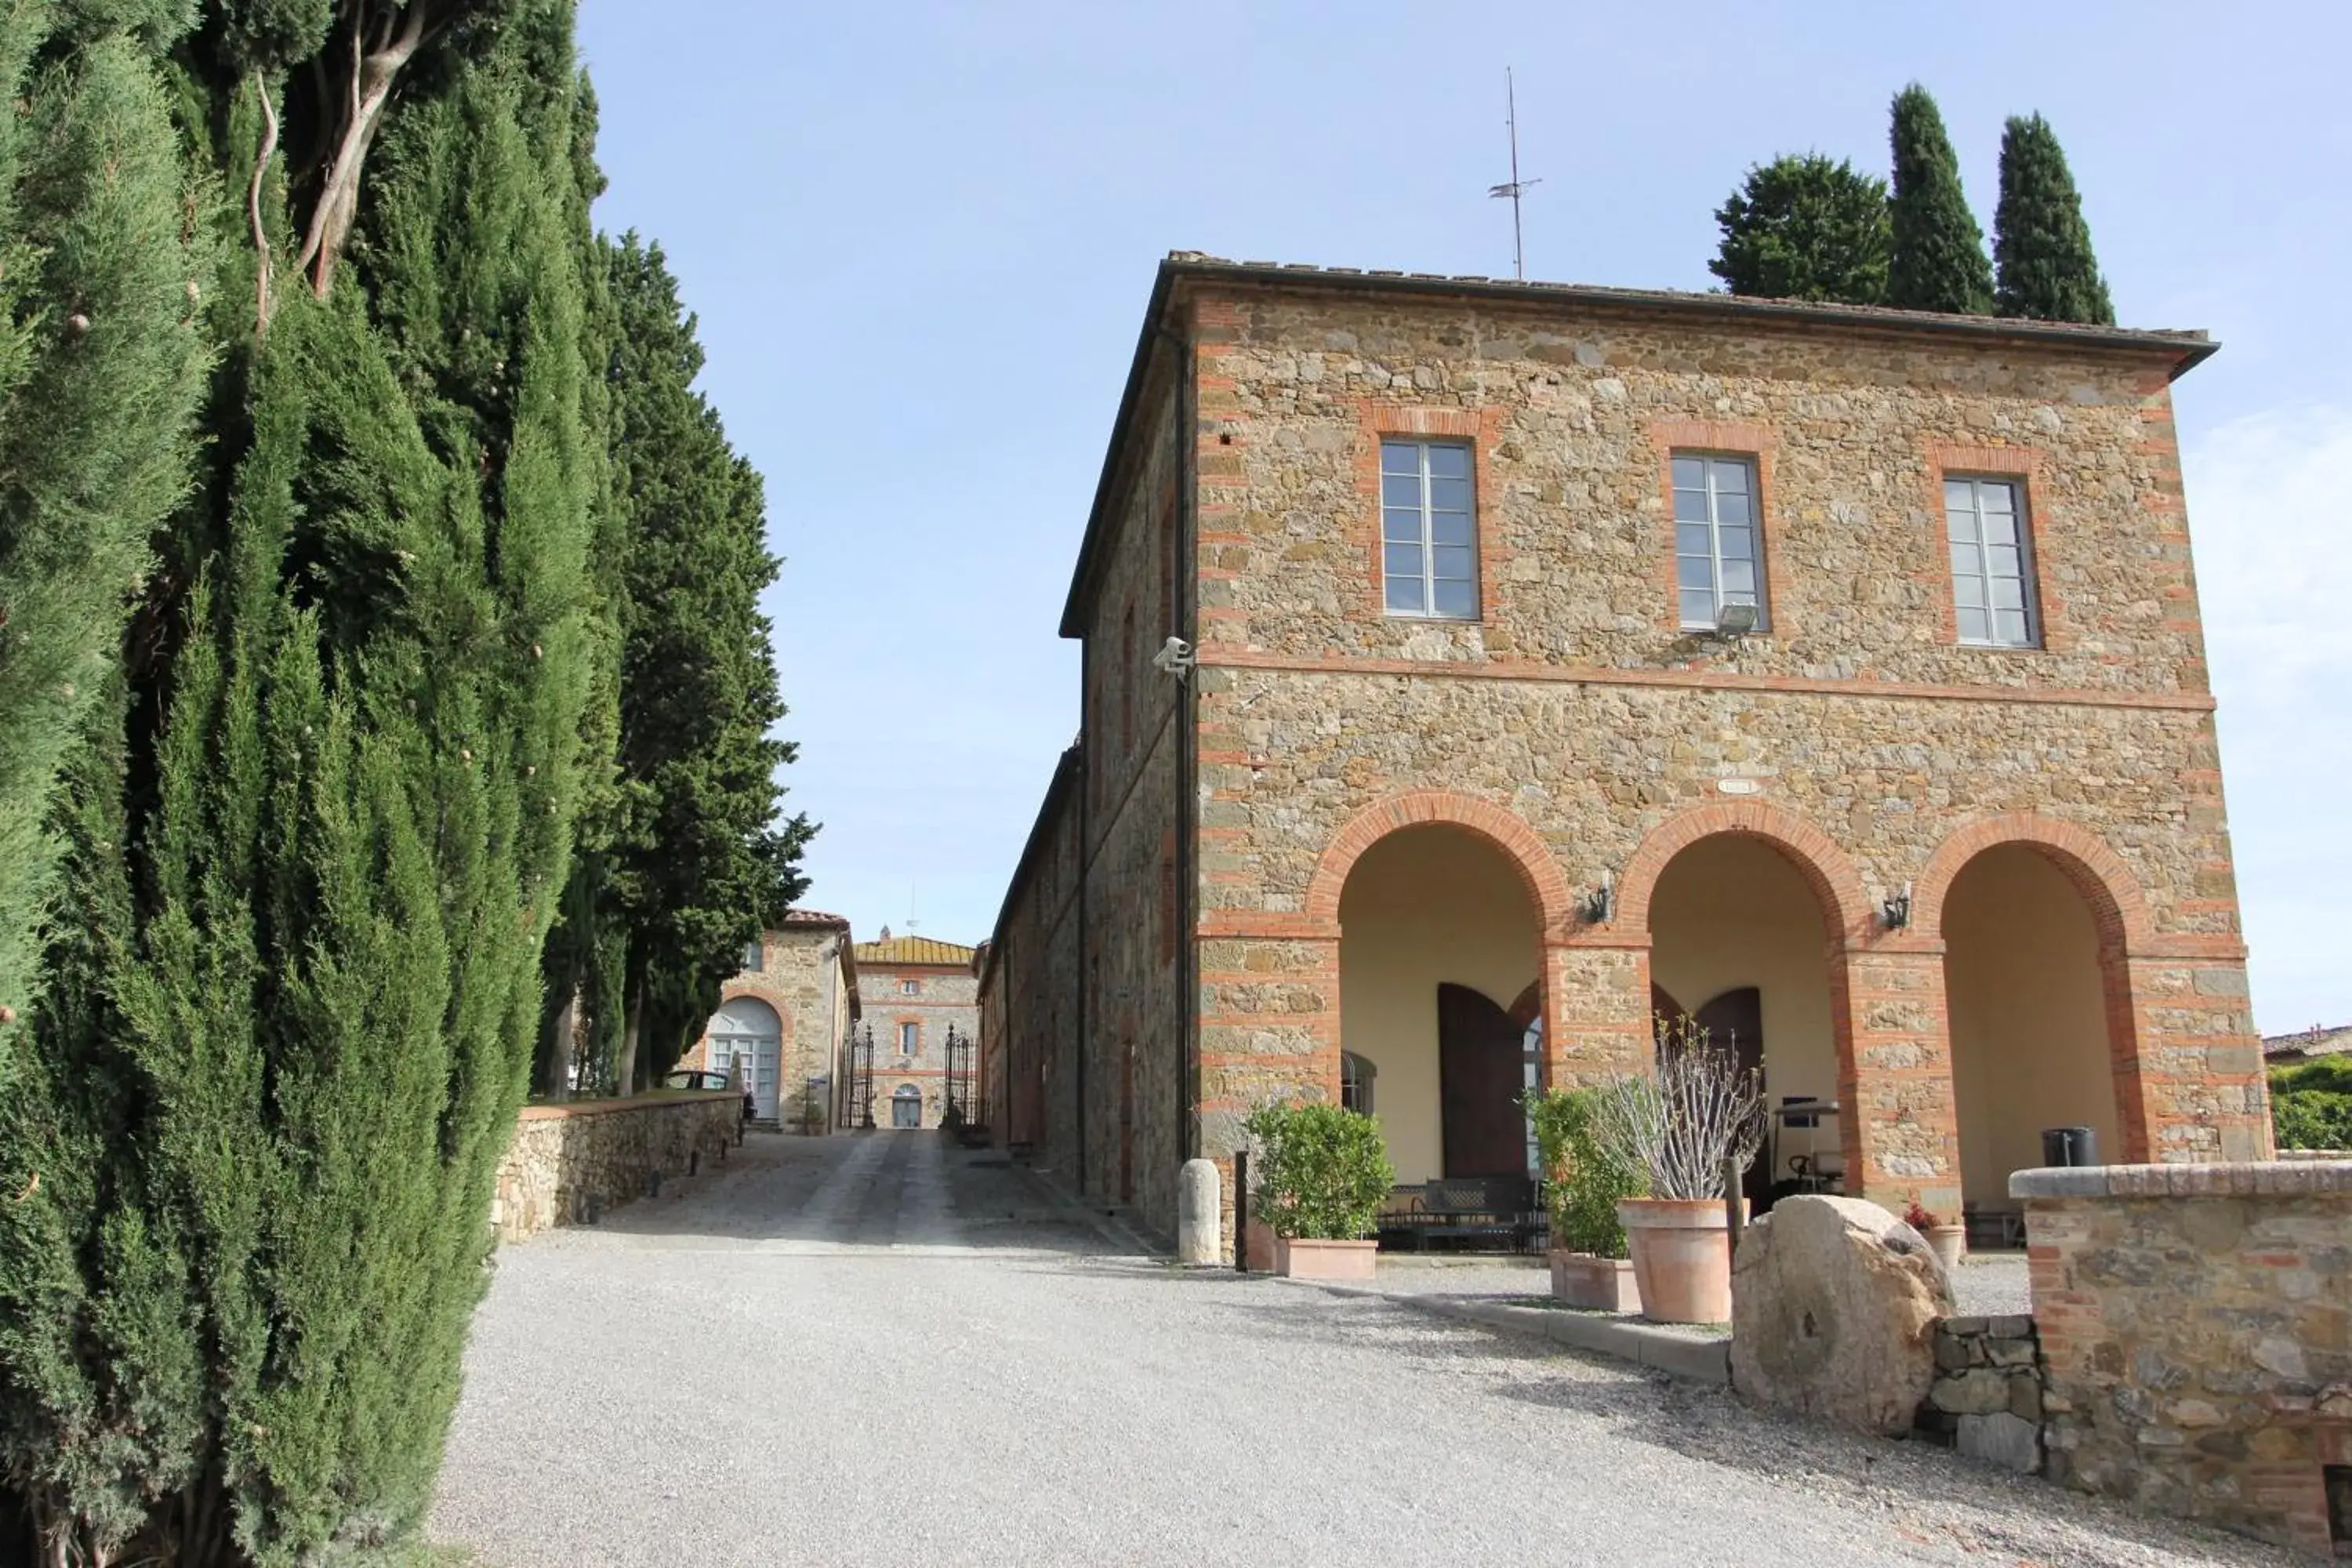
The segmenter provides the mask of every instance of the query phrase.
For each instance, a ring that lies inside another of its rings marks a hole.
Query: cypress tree
[[[1863,304],[1879,303],[1886,289],[1890,236],[1885,182],[1855,171],[1848,162],[1811,154],[1785,155],[1754,169],[1715,215],[1722,232],[1718,255],[1708,266],[1732,294]]]
[[[1891,116],[1892,163],[1891,237],[1886,303],[1899,308],[1984,315],[1993,309],[1993,282],[1980,229],[1966,202],[1956,156],[1936,103],[1925,88],[1914,82],[1894,99]]]
[[[48,817],[52,785],[73,742],[111,683],[121,628],[148,568],[148,535],[187,489],[192,451],[190,419],[204,387],[210,346],[195,318],[211,261],[204,231],[188,221],[196,195],[178,152],[158,54],[174,33],[173,5],[157,1],[72,10],[25,2],[0,13],[0,101],[16,107],[0,117],[0,1086],[10,1075],[13,1038],[29,1010],[40,929],[48,909],[62,838]]]
[[[201,215],[236,242],[209,317],[224,353],[202,426],[210,444],[195,495],[160,535],[161,572],[133,619],[121,695],[71,765],[59,813],[74,897],[47,942],[46,985],[0,1111],[0,1490],[47,1558],[293,1564],[405,1535],[425,1510],[456,1392],[465,1325],[484,1286],[490,1184],[524,1089],[539,1014],[538,961],[566,875],[589,668],[587,551],[603,457],[583,357],[583,151],[568,0],[391,5],[359,0],[263,0],[214,5],[183,49],[187,128],[228,199]]]
[[[2007,121],[2000,152],[1999,203],[1995,221],[1996,308],[2000,315],[2112,326],[2115,319],[2107,287],[2099,270],[2076,187],[2053,131],[2039,114]]]

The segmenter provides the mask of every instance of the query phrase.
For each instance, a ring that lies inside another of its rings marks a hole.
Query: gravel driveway
[[[548,1564],[1567,1563],[1699,1565],[2288,1563],[2294,1560],[2231,1538],[2144,1520],[1920,1447],[1865,1440],[1748,1412],[1730,1396],[1375,1299],[1342,1299],[1280,1281],[1178,1270],[1134,1254],[1024,1172],[946,1147],[937,1135],[877,1133],[821,1141],[755,1136],[694,1189],[499,1253],[496,1284],[478,1315],[431,1532],[492,1568]]]

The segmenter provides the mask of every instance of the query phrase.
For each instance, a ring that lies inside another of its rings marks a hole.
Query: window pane
[[[1703,489],[1705,484],[1706,463],[1702,458],[1676,457],[1671,459],[1672,484],[1676,488]]]
[[[1993,544],[1988,547],[1987,554],[1988,569],[1992,575],[2015,578],[2021,574],[2020,552],[2012,545]]]
[[[1696,590],[1685,589],[1680,593],[1681,620],[1685,626],[1713,626],[1715,622],[1715,605],[1712,594],[1704,589]]]
[[[1391,575],[1388,579],[1386,588],[1386,607],[1392,613],[1421,613],[1423,608],[1423,584],[1419,575],[1404,576]]]
[[[1972,510],[1972,484],[1969,480],[1947,479],[1943,485],[1945,503],[1948,510],[1956,512]]]
[[[1726,527],[1718,531],[1718,552],[1725,560],[1753,558],[1752,534],[1748,529]]]
[[[1986,513],[2011,513],[2015,510],[2013,487],[2007,482],[1977,481],[1978,506]]]
[[[1676,549],[1679,553],[1706,555],[1712,553],[1712,531],[1703,523],[1681,523],[1676,527]]]
[[[1950,540],[1957,543],[1965,542],[1973,544],[1979,536],[1975,514],[1969,510],[1952,510],[1948,513],[1948,528]]]
[[[1678,584],[1685,589],[1711,589],[1713,583],[1712,563],[1706,557],[1681,556],[1677,558]]]
[[[1991,606],[1996,609],[2021,611],[2023,607],[2022,584],[2018,579],[1996,578],[1990,583]]]
[[[1738,595],[1752,596],[1755,585],[1753,563],[1727,559],[1723,564],[1722,589],[1726,596]]]
[[[1467,511],[1470,504],[1470,487],[1466,479],[1434,478],[1431,479],[1429,503],[1433,510]]]
[[[1710,521],[1706,495],[1703,490],[1677,489],[1675,492],[1675,514],[1677,521],[1705,524]]]
[[[1949,551],[1951,569],[1955,576],[1980,574],[1981,567],[1979,548],[1974,542],[1954,542]]]
[[[1982,609],[1961,606],[1957,611],[1957,626],[1959,637],[1964,641],[1981,643],[1990,641],[1987,620],[1987,612]]]
[[[1466,546],[1473,542],[1470,521],[1468,513],[1438,512],[1433,514],[1430,521],[1433,542],[1439,544],[1455,544]]]
[[[2018,533],[2014,514],[1987,511],[1984,520],[1985,537],[1990,542],[2011,546],[2017,542]]]
[[[1460,445],[1432,444],[1426,447],[1429,470],[1433,477],[1466,479],[1469,472],[1469,453],[1467,447]]]
[[[1422,574],[1422,552],[1418,543],[1400,544],[1391,542],[1385,547],[1385,570],[1391,579],[1402,576],[1418,579]]]
[[[1382,468],[1385,473],[1418,475],[1420,470],[1419,448],[1416,444],[1402,442],[1384,442],[1382,446]]]
[[[1717,459],[1710,464],[1714,487],[1718,493],[1735,493],[1745,494],[1751,489],[1748,466],[1745,462]]]
[[[1749,499],[1745,493],[1718,493],[1716,498],[1717,519],[1719,523],[1746,525],[1750,522]]]
[[[1417,510],[1391,510],[1384,513],[1383,529],[1384,538],[1391,542],[1420,543],[1422,537],[1423,522],[1422,514]]]
[[[2011,646],[2026,646],[2030,641],[2028,635],[2025,616],[2021,611],[2002,610],[1995,613],[1995,629],[1998,640]]]
[[[1981,577],[1972,572],[1954,576],[1955,605],[1964,609],[1981,610],[1984,606],[1984,583]]]
[[[1422,503],[1422,486],[1417,475],[1391,474],[1384,475],[1382,482],[1382,501],[1385,506],[1417,509]]]
[[[1444,580],[1468,580],[1475,574],[1470,549],[1458,546],[1442,545],[1433,549],[1431,576]]]
[[[1435,584],[1435,612],[1442,616],[1464,618],[1473,617],[1475,613],[1475,584],[1465,581],[1441,581]]]

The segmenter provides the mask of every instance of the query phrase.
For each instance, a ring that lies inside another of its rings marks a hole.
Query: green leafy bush
[[[1594,1110],[1601,1091],[1589,1089],[1553,1089],[1527,1101],[1538,1144],[1538,1157],[1547,1180],[1553,1245],[1560,1249],[1612,1258],[1626,1256],[1626,1237],[1615,1213],[1619,1200],[1643,1195],[1646,1189],[1641,1173],[1601,1142],[1595,1132]]]
[[[1247,1118],[1244,1128],[1258,1146],[1253,1163],[1252,1212],[1283,1238],[1357,1240],[1370,1232],[1394,1184],[1394,1173],[1376,1121],[1330,1104],[1265,1106]]]
[[[2273,1068],[2270,1074],[2274,1139],[2281,1149],[2352,1150],[2352,1058],[2344,1057]]]

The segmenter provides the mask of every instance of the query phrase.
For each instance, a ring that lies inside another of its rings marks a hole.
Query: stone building
[[[856,945],[857,984],[866,1026],[872,1037],[873,1120],[877,1128],[937,1128],[944,1111],[948,1086],[950,1029],[961,1041],[974,1041],[979,1027],[973,948],[913,935],[895,936],[884,926],[879,940]],[[977,1060],[960,1060],[954,1065],[959,1075],[974,1073]],[[958,1094],[968,1098],[972,1091],[959,1088]]]
[[[859,982],[849,923],[843,916],[796,909],[744,952],[744,969],[722,985],[720,1005],[707,1025],[704,1035],[678,1063],[678,1068],[729,1072],[740,1057],[753,1092],[758,1120],[797,1126],[827,1126],[833,1100],[830,1085],[841,1046],[860,1016]]]
[[[2204,336],[1681,294],[1232,263],[1180,252],[1159,268],[1059,629],[1083,643],[1082,738],[1061,760],[982,964],[982,1013],[1003,1135],[1171,1229],[1180,1162],[1230,1153],[1248,1110],[1277,1096],[1349,1099],[1380,1115],[1402,1181],[1526,1169],[1519,1091],[1645,1067],[1656,1017],[1688,1013],[1759,1067],[1784,1127],[1759,1183],[1834,1172],[1849,1194],[1947,1213],[2005,1208],[2009,1172],[2039,1163],[2042,1128],[2089,1125],[2105,1160],[2250,1160],[2270,1152],[2168,386],[2214,350]]]

